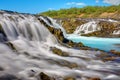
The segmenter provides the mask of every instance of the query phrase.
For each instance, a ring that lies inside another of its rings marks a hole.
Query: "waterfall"
[[[74,34],[80,34],[78,35],[82,34],[86,34],[89,33],[100,30],[100,26],[98,26],[98,21],[91,21],[89,22],[84,24],[80,26],[78,26],[74,32]]]
[[[50,33],[50,32],[46,27],[46,26],[42,24],[39,20],[39,18],[43,20],[47,24],[51,26],[52,27],[61,29],[63,31],[64,35],[66,35],[65,30],[52,19],[48,17],[47,18],[47,19],[42,16],[37,17],[33,15],[27,14],[12,13],[4,11],[0,11],[0,59],[1,63],[0,64],[0,80],[3,75],[7,77],[8,74],[17,76],[18,77],[22,80],[40,80],[38,75],[41,71],[56,79],[57,80],[63,80],[64,77],[69,76],[76,78],[76,80],[86,80],[91,77],[98,77],[102,79],[100,80],[119,80],[120,78],[120,73],[119,75],[120,68],[120,64],[116,62],[104,62],[100,60],[96,60],[97,57],[96,54],[100,54],[100,51],[80,50],[66,47],[59,44],[57,40],[54,35]],[[65,57],[54,54],[53,53],[50,48],[55,47],[65,52],[69,53],[69,56]],[[96,30],[99,29],[95,27],[98,25],[94,22],[90,22],[84,25],[87,25],[87,27],[82,29],[82,30],[86,30],[85,32],[89,31],[89,29]],[[14,48],[15,46],[15,50],[11,49],[7,44],[7,43],[11,42]],[[91,28],[88,28],[88,26],[92,26]],[[94,23],[94,26],[90,25]],[[76,64],[78,65],[76,67],[75,63]],[[70,67],[68,66],[72,66],[72,68]]]

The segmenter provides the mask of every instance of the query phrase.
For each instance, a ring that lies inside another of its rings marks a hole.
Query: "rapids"
[[[47,19],[42,16],[38,16],[27,14],[22,14],[4,11],[0,11],[0,62],[1,60],[0,67],[0,80],[2,76],[8,77],[7,76],[8,74],[17,76],[21,80],[40,80],[38,75],[41,71],[53,77],[57,80],[63,80],[63,77],[68,76],[72,76],[76,78],[76,80],[87,80],[88,77],[98,77],[102,80],[120,80],[120,63],[110,61],[106,62],[104,62],[98,59],[97,58],[95,54],[100,54],[100,51],[80,50],[63,46],[60,44],[58,42],[54,35],[52,35],[45,25],[42,24],[39,20],[39,18],[46,22],[46,24],[51,25],[49,26],[56,28],[60,28],[63,32],[65,37],[66,34],[64,29],[52,19],[51,18],[47,18]],[[50,49],[50,47],[55,47],[60,49],[63,51],[68,52],[70,56],[66,57],[59,56],[53,53]],[[78,66],[72,69],[66,66],[62,66],[61,64],[66,64],[66,62],[72,63],[76,63]],[[12,43],[15,48],[15,50],[11,49],[10,47],[5,44],[9,42]]]

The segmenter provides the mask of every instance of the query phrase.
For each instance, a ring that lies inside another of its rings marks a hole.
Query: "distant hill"
[[[120,19],[120,5],[116,6],[88,6],[81,8],[74,8],[66,9],[54,10],[50,10],[46,12],[40,13],[39,15],[49,16],[53,18],[109,18]]]

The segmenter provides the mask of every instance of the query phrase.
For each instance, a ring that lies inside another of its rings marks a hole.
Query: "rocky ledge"
[[[66,18],[64,19],[56,19],[59,24],[63,24],[62,25],[68,34],[70,34],[74,32],[78,26],[80,26],[88,22],[93,21],[98,21],[97,26],[98,27],[100,27],[100,30],[92,32],[85,34],[83,33],[80,35],[84,36],[88,36],[88,37],[92,36],[99,37],[109,37],[113,38],[113,37],[117,38],[120,37],[119,30],[120,32],[120,21],[119,20],[115,20],[106,18],[103,19],[103,18],[98,19],[94,18],[96,19],[88,18]]]

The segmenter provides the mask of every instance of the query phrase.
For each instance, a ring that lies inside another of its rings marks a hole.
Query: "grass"
[[[75,18],[80,17],[84,18],[93,17],[99,17],[99,15],[105,12],[110,13],[114,13],[115,12],[120,13],[120,5],[116,6],[88,6],[81,8],[77,8],[75,7],[67,9],[54,10],[50,10],[45,12],[40,13],[39,15],[49,16],[53,18]],[[82,14],[83,14],[83,16],[79,16]]]

